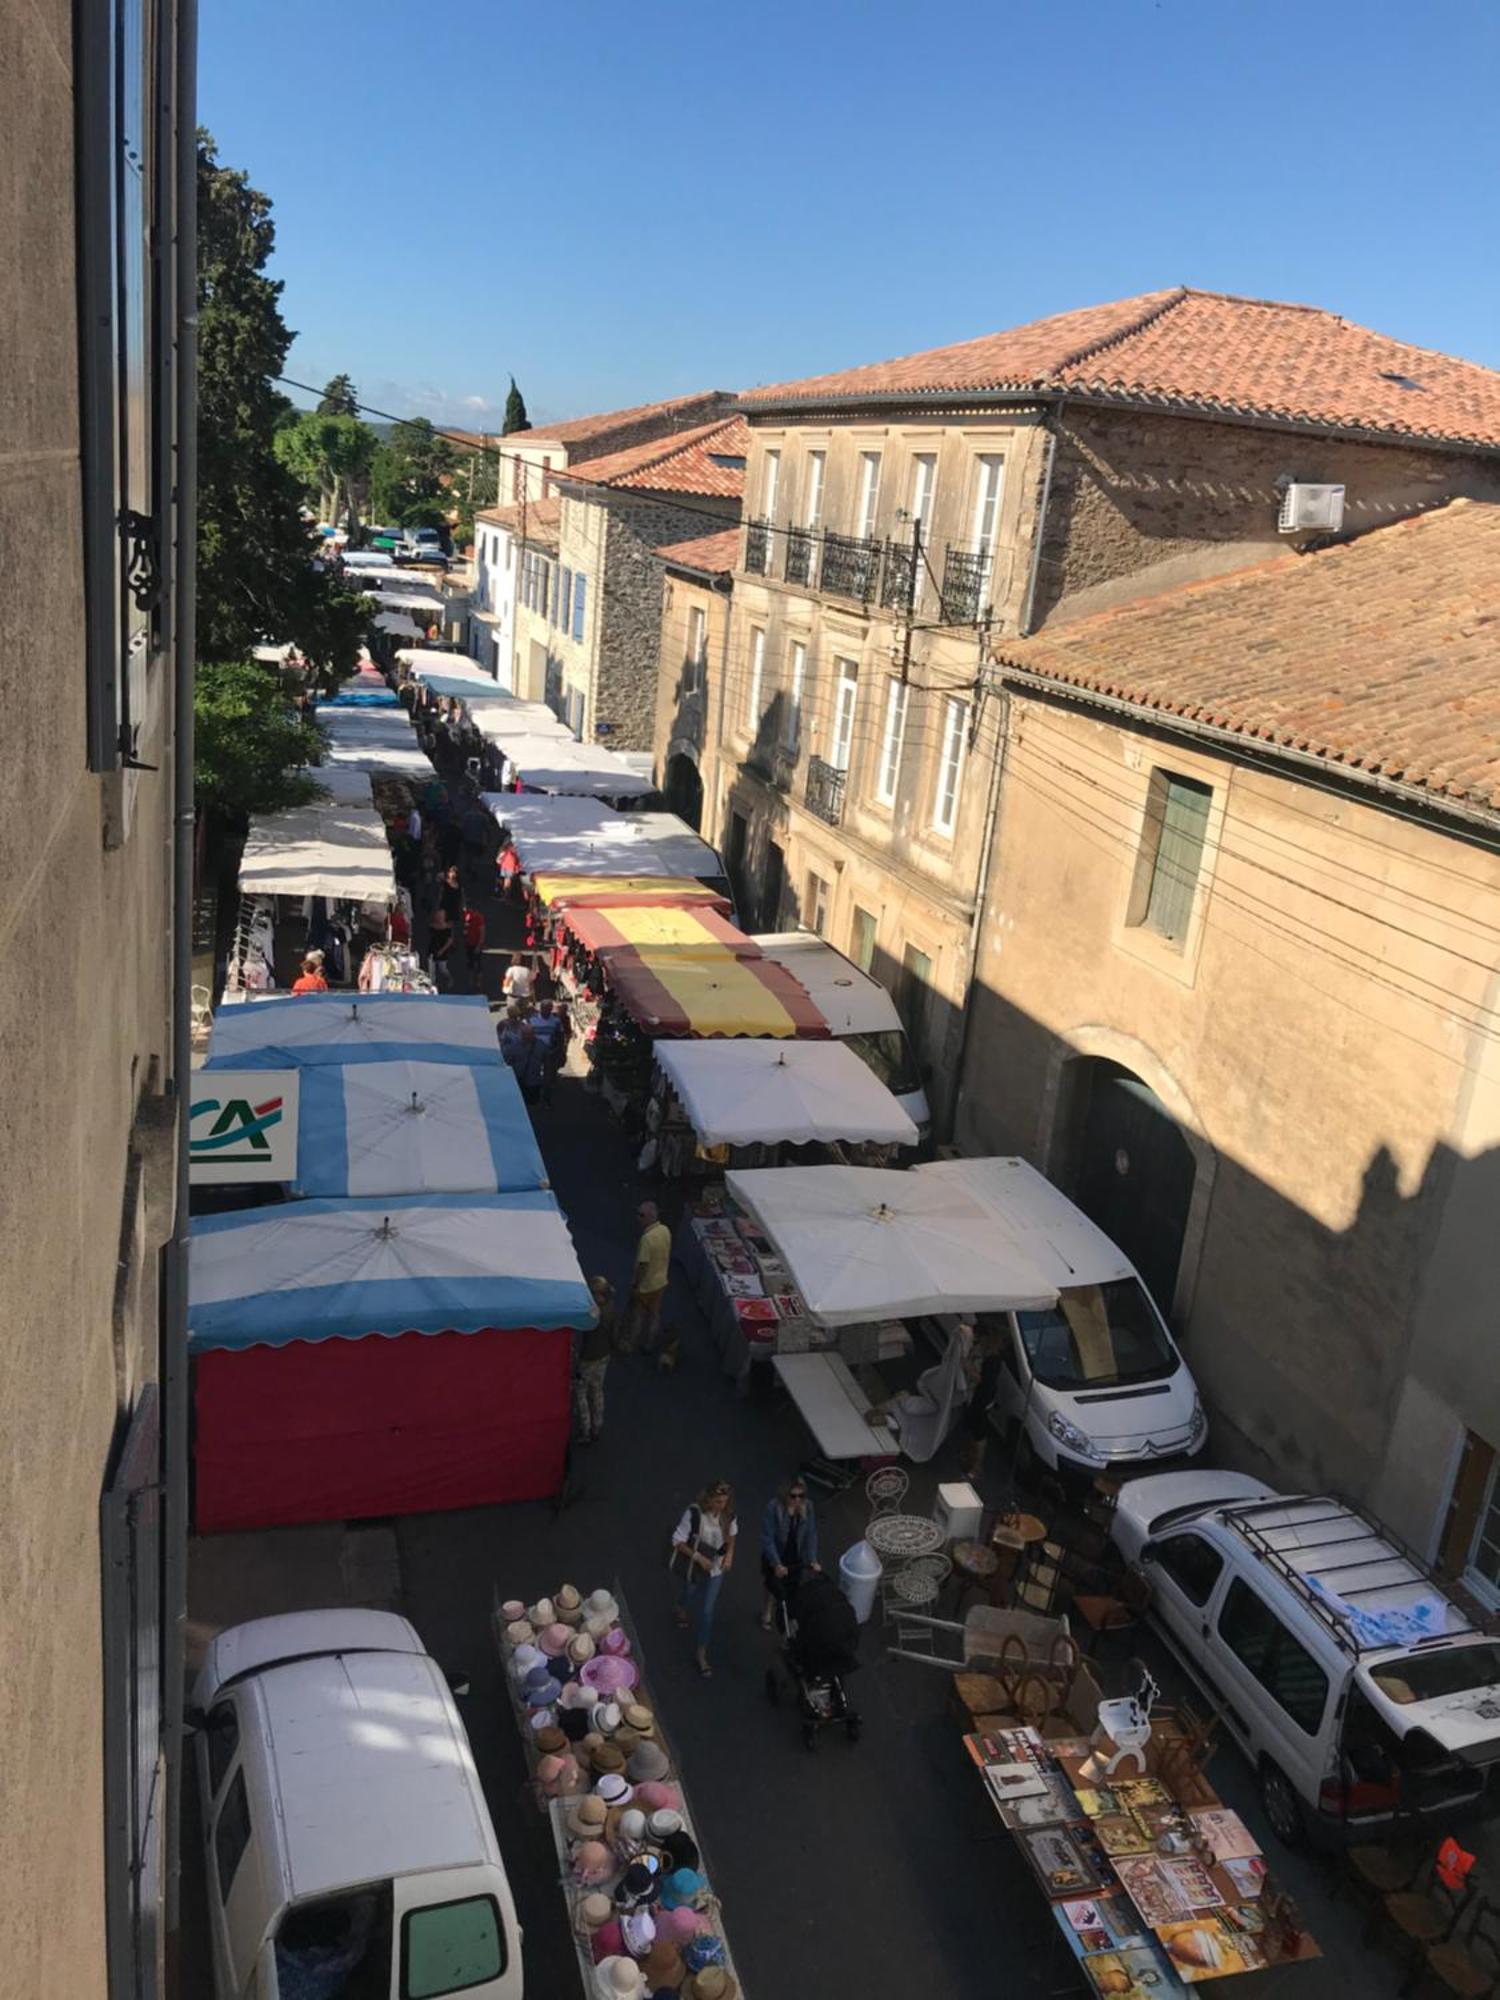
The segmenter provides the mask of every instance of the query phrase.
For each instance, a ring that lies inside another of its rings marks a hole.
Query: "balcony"
[[[789,529],[786,535],[784,574],[786,583],[808,585],[812,579],[814,531],[810,529]]]
[[[970,550],[949,544],[945,557],[942,591],[943,622],[950,625],[976,625],[989,614],[988,594],[991,570],[991,556],[988,550]]]
[[[768,575],[770,571],[771,536],[768,522],[758,519],[747,522],[746,526],[744,567],[748,574]]]
[[[917,547],[912,543],[887,542],[881,581],[880,602],[882,606],[904,616],[911,614],[919,588],[920,556]]]
[[[879,567],[880,545],[872,539],[848,537],[830,532],[825,533],[819,586],[824,592],[867,604],[874,596]]]
[[[804,790],[804,801],[808,810],[831,826],[840,825],[847,777],[847,770],[832,765],[817,757],[809,757]]]

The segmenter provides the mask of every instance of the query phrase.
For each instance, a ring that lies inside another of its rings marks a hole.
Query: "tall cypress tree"
[[[507,435],[531,429],[524,400],[512,375],[505,409],[502,434]]]

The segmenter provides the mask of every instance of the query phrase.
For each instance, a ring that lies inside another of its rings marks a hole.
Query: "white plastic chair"
[[[1145,1774],[1145,1752],[1152,1733],[1151,1713],[1160,1690],[1150,1673],[1146,1672],[1137,1691],[1129,1696],[1100,1702],[1097,1709],[1098,1725],[1095,1741],[1100,1748],[1100,1737],[1106,1737],[1116,1745],[1115,1751],[1104,1766],[1103,1777],[1106,1782],[1125,1758],[1135,1757],[1138,1776]]]

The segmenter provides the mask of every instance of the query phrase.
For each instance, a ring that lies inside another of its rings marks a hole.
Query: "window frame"
[[[961,803],[963,779],[966,764],[969,704],[959,696],[946,696],[944,702],[943,729],[940,741],[930,821],[932,830],[945,838],[951,838],[956,828]]]
[[[782,454],[780,448],[768,448],[764,452],[762,475],[762,494],[761,519],[769,524],[774,524],[779,498]]]
[[[764,680],[767,638],[766,628],[757,626],[751,628],[751,654],[747,686],[747,700],[743,724],[745,733],[753,743],[758,737],[764,714]]]
[[[688,607],[688,640],[685,663],[686,667],[684,694],[695,694],[703,687],[706,678],[707,634],[706,608],[699,603]]]
[[[803,706],[806,686],[808,643],[802,640],[791,640],[789,647],[788,674],[788,695],[782,714],[781,745],[787,756],[795,758],[800,750]]]
[[[897,675],[888,678],[879,761],[877,765],[874,793],[875,801],[883,806],[894,807],[898,796],[904,745],[904,734],[909,702],[910,686]]]
[[[874,538],[879,509],[882,463],[882,453],[878,450],[861,449],[860,454],[860,476],[856,533],[856,539],[869,540]]]
[[[226,1908],[253,1834],[243,1762],[233,1767],[233,1774],[227,1783],[215,1815],[212,1841],[214,1857],[214,1876],[221,1906]],[[226,1878],[224,1853],[221,1843],[226,1821],[233,1811],[239,1814],[243,1829]]]
[[[835,662],[834,701],[831,722],[828,762],[831,768],[848,773],[852,760],[858,701],[858,662],[846,656],[837,656]],[[846,690],[848,694],[847,709],[844,700]]]
[[[1175,1530],[1158,1539],[1153,1538],[1153,1561],[1163,1570],[1182,1597],[1197,1610],[1205,1609],[1223,1576],[1225,1567],[1225,1556],[1206,1537],[1191,1530]],[[1196,1594],[1196,1588],[1188,1585],[1166,1557],[1166,1552],[1179,1546],[1187,1546],[1212,1558],[1216,1566],[1211,1580],[1201,1595]]]
[[[810,449],[807,455],[807,490],[805,498],[803,527],[806,532],[814,534],[822,525],[822,517],[826,494],[827,448]]]
[[[1151,769],[1127,916],[1127,928],[1146,932],[1165,949],[1184,953],[1193,932],[1217,788],[1206,781],[1160,765]],[[1174,802],[1192,795],[1198,820],[1195,828],[1170,823]],[[1191,875],[1177,849],[1184,840],[1193,845]],[[1164,871],[1181,870],[1184,880],[1174,885],[1166,882]],[[1173,847],[1164,857],[1169,838]]]
[[[1500,1454],[1491,1464],[1464,1558],[1461,1574],[1463,1583],[1483,1603],[1491,1610],[1500,1609],[1500,1576],[1492,1578],[1476,1565],[1475,1558],[1482,1541],[1495,1546],[1494,1538],[1486,1536],[1485,1529],[1489,1514],[1500,1506]]]
[[[1001,453],[979,453],[975,457],[976,479],[973,513],[971,523],[971,537],[974,550],[986,558],[986,576],[993,562],[994,551],[998,541],[999,522],[1005,487],[1005,456]]]
[[[808,928],[821,938],[826,938],[832,899],[832,884],[814,869],[808,869],[807,881]]]
[[[878,947],[879,916],[857,904],[852,907],[850,926],[850,958],[860,971],[869,977],[873,977],[872,968]],[[869,949],[868,961],[861,956],[862,937],[866,925]]]

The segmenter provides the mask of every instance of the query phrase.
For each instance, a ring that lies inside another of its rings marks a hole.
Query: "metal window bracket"
[[[151,517],[134,510],[124,510],[119,519],[125,540],[126,578],[137,610],[148,613],[156,610],[162,601],[164,582],[156,525]]]

